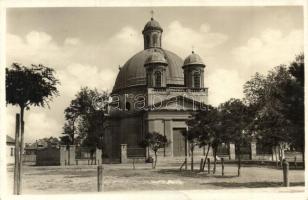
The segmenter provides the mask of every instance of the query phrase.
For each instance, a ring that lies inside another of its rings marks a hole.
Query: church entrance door
[[[185,139],[183,135],[182,134],[183,130],[184,131],[186,130],[182,128],[176,128],[174,129],[173,130],[173,156],[185,156]]]

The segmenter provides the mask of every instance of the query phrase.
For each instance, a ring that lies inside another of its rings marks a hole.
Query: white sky
[[[59,89],[61,96],[56,98],[50,105],[50,109],[46,108],[33,108],[26,112],[25,119],[26,142],[33,141],[38,138],[61,135],[64,118],[63,112],[79,89],[83,86],[94,88],[111,90],[118,72],[118,66],[123,64],[132,56],[143,48],[142,28],[150,18],[150,8],[13,8],[7,9],[7,20],[6,51],[7,67],[13,62],[25,64],[43,64],[56,69],[57,75],[61,82]],[[287,64],[294,59],[295,55],[303,51],[303,8],[294,6],[276,7],[160,7],[154,8],[154,17],[164,29],[162,47],[174,52],[184,59],[190,53],[193,45],[195,50],[202,58],[207,66],[205,72],[205,84],[209,89],[209,102],[216,106],[232,97],[239,98],[243,97],[242,86],[255,72],[265,73],[270,69],[279,64]],[[14,135],[14,114],[19,111],[17,107],[7,106],[7,131],[9,135]]]

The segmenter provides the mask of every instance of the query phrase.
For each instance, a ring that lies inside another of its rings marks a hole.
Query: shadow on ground
[[[155,172],[161,174],[175,175],[185,177],[197,178],[206,177],[223,178],[234,178],[238,176],[234,175],[226,175],[224,176],[218,175],[218,171],[217,173],[216,171],[217,175],[213,175],[211,170],[211,174],[210,175],[206,172],[208,171],[200,172],[198,171],[200,170],[196,170],[192,172],[188,170],[187,171],[183,170],[181,171],[178,169],[162,169]]]
[[[200,185],[212,185],[221,187],[232,188],[242,187],[251,188],[256,188],[273,187],[282,187],[283,185],[283,183],[281,182],[247,182],[243,183],[229,182],[230,183],[224,182],[215,182],[213,183],[203,183]],[[291,185],[289,186],[304,186],[304,182],[293,182],[289,184]]]

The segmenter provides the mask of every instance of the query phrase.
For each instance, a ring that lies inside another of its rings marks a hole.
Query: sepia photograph
[[[232,194],[248,193],[246,199],[253,199],[253,192],[289,194],[305,194],[305,163],[304,48],[305,2],[297,0],[297,4],[265,5],[202,5],[196,6],[160,5],[128,6],[124,5],[51,7],[39,6],[8,6],[4,8],[3,47],[1,101],[2,110],[1,125],[2,152],[1,165],[2,171],[1,186],[8,199],[26,195],[86,195],[122,194],[124,199],[126,194],[145,194],[156,199],[204,199],[206,194],[226,193],[224,199],[233,199]],[[176,196],[163,196],[164,192],[170,192]],[[141,196],[131,199],[145,199]]]

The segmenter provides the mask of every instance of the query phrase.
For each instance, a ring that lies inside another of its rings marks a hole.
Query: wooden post
[[[297,167],[297,159],[295,155],[294,160],[294,166],[296,170]]]
[[[186,172],[187,170],[187,157],[185,157],[185,162],[184,160],[185,167]]]
[[[20,122],[20,115],[18,114],[16,114],[16,119],[15,136],[15,153],[14,151],[15,157],[14,175],[14,187],[13,194],[18,195],[20,194],[20,188],[19,183],[20,177],[19,177],[20,172],[19,165],[20,167],[19,163],[20,159],[19,160],[20,152],[19,145],[19,140]]]
[[[221,158],[222,172],[222,176],[224,176],[224,158]]]
[[[210,167],[211,162],[210,164],[210,158],[207,159],[208,165],[208,174],[210,174],[210,169],[211,165]]]
[[[289,187],[290,186],[289,181],[289,176],[288,178],[289,172],[289,163],[285,160],[287,159],[283,159],[283,164],[282,162],[283,168],[283,177],[284,185],[285,187]]]
[[[202,172],[203,160],[203,158],[201,158],[200,165],[200,172]]]
[[[101,165],[100,164],[97,168],[97,186],[98,192],[102,192],[103,190],[103,166]]]

